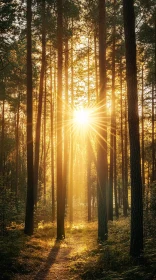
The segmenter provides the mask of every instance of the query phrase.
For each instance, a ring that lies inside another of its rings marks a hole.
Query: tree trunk
[[[87,195],[88,205],[88,222],[92,221],[91,220],[91,158],[90,153],[91,153],[89,145],[90,138],[89,137],[89,133],[87,133],[87,183],[88,191]],[[89,37],[89,33],[88,35],[88,108],[90,105],[90,55],[89,48],[90,50]]]
[[[96,88],[96,102],[98,99],[98,70],[97,55],[97,35],[95,30],[94,35],[94,53],[95,67],[95,74]]]
[[[123,214],[126,218],[127,214],[127,209],[126,198],[126,194],[125,177],[125,161],[127,161],[127,158],[125,158],[124,147],[123,129],[123,92],[122,87],[123,89],[122,82],[122,61],[120,61],[120,83],[121,99],[121,103],[120,101],[121,107],[121,146],[122,162],[122,186],[123,202]],[[126,111],[126,106],[125,109]]]
[[[138,257],[142,254],[143,250],[143,213],[142,190],[141,170],[140,153],[139,130],[138,102],[137,87],[137,79],[136,56],[136,50],[135,27],[135,18],[133,0],[123,0],[124,24],[125,39],[126,55],[126,65],[127,85],[128,107],[129,136],[130,138],[130,155],[131,177],[131,231],[130,254],[134,257]]]
[[[74,162],[73,157],[74,153],[73,140],[74,140],[73,133],[73,128],[71,125],[70,142],[70,162],[69,179],[69,213],[69,217],[70,223],[73,223],[73,168]],[[74,103],[74,84],[73,86],[74,80],[74,74],[73,57],[73,36],[71,39],[71,106],[73,109]],[[72,20],[72,32],[73,30],[73,18]]]
[[[107,164],[107,134],[106,111],[106,25],[105,4],[105,0],[99,0],[99,65],[100,87],[99,98],[98,102],[99,118],[98,140],[97,155],[97,173],[98,181],[97,188],[98,210],[98,239],[102,241],[106,240],[108,235],[107,222],[107,204],[106,193],[108,180],[107,179],[108,175]]]
[[[128,198],[128,124],[127,109],[127,99],[125,96],[125,142],[124,146],[125,146],[124,150],[125,150],[124,160],[125,164],[124,177],[125,187],[124,185],[125,195],[125,200],[127,209],[129,209]]]
[[[16,197],[16,201],[17,203],[18,195],[18,188],[19,172],[19,117],[20,101],[20,95],[19,93],[18,100],[17,108],[16,117],[15,135],[16,143],[16,176],[15,187]]]
[[[50,48],[50,99],[51,119],[51,182],[52,200],[52,222],[56,221],[55,220],[55,191],[54,168],[54,101],[53,88],[52,71],[52,58],[51,45]]]
[[[144,69],[142,64],[142,94],[141,99],[142,115],[142,119],[141,123],[142,129],[142,137],[141,146],[142,154],[141,152],[142,156],[142,178],[143,190],[143,194],[145,190],[145,172],[144,163],[145,159],[144,150]]]
[[[62,134],[62,76],[63,56],[63,13],[63,5],[62,0],[58,0],[57,3],[57,13],[58,11],[57,20],[57,35],[58,63],[58,84],[57,105],[57,239],[60,240],[64,238],[65,238],[64,221],[64,192],[63,188],[62,167],[62,139],[63,141]]]
[[[34,178],[35,194],[35,198],[34,196],[35,201],[35,205],[37,205],[38,197],[38,181],[39,165],[40,143],[41,125],[42,106],[43,94],[44,83],[45,67],[46,48],[46,43],[45,24],[45,0],[42,0],[42,53],[41,68],[40,79],[39,96],[38,109],[37,120],[36,129],[35,148],[35,153],[34,172]]]
[[[112,52],[112,94],[111,103],[112,101],[111,110],[111,124],[110,143],[110,166],[109,183],[109,187],[108,194],[109,192],[108,210],[108,218],[109,220],[113,220],[113,186],[116,187],[114,184],[115,183],[114,178],[115,160],[115,152],[114,147],[115,149],[116,134],[116,130],[115,132],[116,126],[115,105],[115,51],[116,37],[115,39],[116,34],[115,17],[116,13],[115,10],[116,0],[114,0],[113,7],[114,11],[113,28],[113,32],[112,30],[113,35]]]
[[[154,84],[152,81],[152,180],[153,182],[156,178],[155,178],[156,176],[155,171],[156,173],[155,167],[156,169],[155,163],[156,165],[155,160],[155,134],[154,119]]]
[[[1,134],[1,138],[0,153],[0,174],[2,182],[0,182],[3,186],[3,182],[4,178],[3,179],[4,171],[4,135],[5,119],[5,98],[2,102],[2,119],[1,123],[2,122]]]
[[[46,146],[47,148],[46,141],[46,118],[47,112],[46,114],[47,108],[47,96],[46,81],[46,68],[45,70],[45,87],[44,102],[44,133],[43,131],[44,135],[44,142],[43,140],[44,146],[44,167],[43,165],[44,171],[44,205],[46,205]]]
[[[31,235],[33,234],[34,226],[34,189],[33,158],[33,132],[32,134],[33,128],[33,116],[32,112],[33,107],[32,96],[32,59],[31,55],[32,51],[31,27],[32,16],[31,5],[31,0],[27,0],[27,194],[26,207],[25,224],[25,228],[24,230],[25,234]]]
[[[64,125],[64,173],[63,171],[64,177],[64,194],[65,198],[67,198],[67,194],[68,172],[69,152],[69,138],[68,134],[69,130],[69,121],[68,108],[69,104],[68,90],[69,92],[68,85],[69,81],[68,77],[69,61],[69,57],[68,42],[68,38],[66,38],[65,43],[65,102]],[[64,209],[66,206],[66,205],[64,205]],[[67,201],[66,199],[65,204],[66,204],[66,200]]]

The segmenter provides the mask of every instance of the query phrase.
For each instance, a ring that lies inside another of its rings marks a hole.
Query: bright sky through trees
[[[74,121],[76,124],[82,126],[80,125],[87,126],[90,122],[90,115],[89,110],[82,108],[81,109],[75,110],[74,113]]]

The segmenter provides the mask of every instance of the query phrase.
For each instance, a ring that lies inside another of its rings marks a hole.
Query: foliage
[[[42,275],[44,270],[45,277],[49,271],[45,269],[49,263],[49,257],[52,251],[53,253],[53,262],[57,256],[55,250],[60,253],[63,248],[68,248],[68,255],[62,256],[61,254],[61,260],[57,259],[57,276],[61,275],[62,265],[64,261],[69,270],[69,274],[68,279],[81,279],[90,280],[97,279],[101,280],[105,279],[110,280],[114,279],[129,280],[152,280],[156,274],[155,263],[156,265],[155,242],[154,238],[149,232],[146,237],[145,258],[143,259],[133,261],[129,256],[129,218],[111,222],[109,224],[109,237],[106,242],[98,244],[96,240],[96,223],[84,224],[74,224],[73,226],[67,225],[67,230],[66,241],[62,241],[61,243],[55,243],[55,236],[56,228],[54,224],[50,224],[40,223],[33,236],[31,237],[26,237],[23,235],[22,226],[15,223],[12,223],[8,229],[8,234],[0,238],[0,253],[1,261],[0,265],[1,273],[1,279],[24,279],[25,275],[31,279],[35,279],[35,275]]]

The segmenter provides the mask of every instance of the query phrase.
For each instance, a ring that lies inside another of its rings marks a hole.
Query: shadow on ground
[[[34,278],[34,280],[40,280],[38,279],[44,280],[49,272],[49,271],[51,267],[55,262],[57,256],[60,248],[60,242],[58,241],[56,241],[54,245],[49,254],[45,264],[43,266],[38,272]]]

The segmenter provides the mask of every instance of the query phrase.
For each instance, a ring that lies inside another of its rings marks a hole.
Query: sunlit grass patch
[[[149,241],[147,250],[148,254],[148,261],[146,261],[146,256],[143,264],[135,264],[133,259],[129,256],[130,236],[130,219],[128,218],[124,219],[124,218],[118,221],[108,222],[109,231],[108,240],[104,242],[99,244],[94,242],[95,240],[95,230],[94,235],[90,235],[89,241],[93,241],[94,245],[87,248],[86,251],[82,252],[81,256],[77,255],[75,265],[73,261],[72,269],[76,275],[77,272],[79,275],[79,279],[90,280],[94,279],[107,280],[117,279],[120,280],[153,280],[154,275],[156,275],[156,263],[154,251],[150,247],[150,243],[153,244],[153,240]],[[152,255],[150,260],[149,249]],[[145,256],[147,254],[145,248]]]
[[[84,251],[81,251],[81,256],[82,257],[78,256],[79,250],[77,252],[77,257],[75,265],[75,270],[79,270],[80,275],[81,279],[91,280],[92,279],[116,279],[113,277],[119,277],[124,265],[125,266],[128,265],[130,259],[129,256],[128,246],[129,244],[129,220],[114,221],[109,223],[109,237],[107,241],[103,243],[97,244],[97,234],[96,223],[92,224],[92,223],[86,228],[88,238],[88,242],[89,246],[86,247]],[[106,274],[111,274],[111,278]]]
[[[0,272],[1,270],[0,277],[2,279],[16,279],[20,275],[26,275],[35,273],[36,268],[43,264],[46,260],[51,249],[55,243],[55,235],[56,227],[51,224],[45,224],[42,228],[36,229],[34,235],[30,237],[25,235],[23,229],[23,225],[19,225],[13,224],[7,230],[7,234],[0,237],[0,260],[1,258],[0,267]]]

